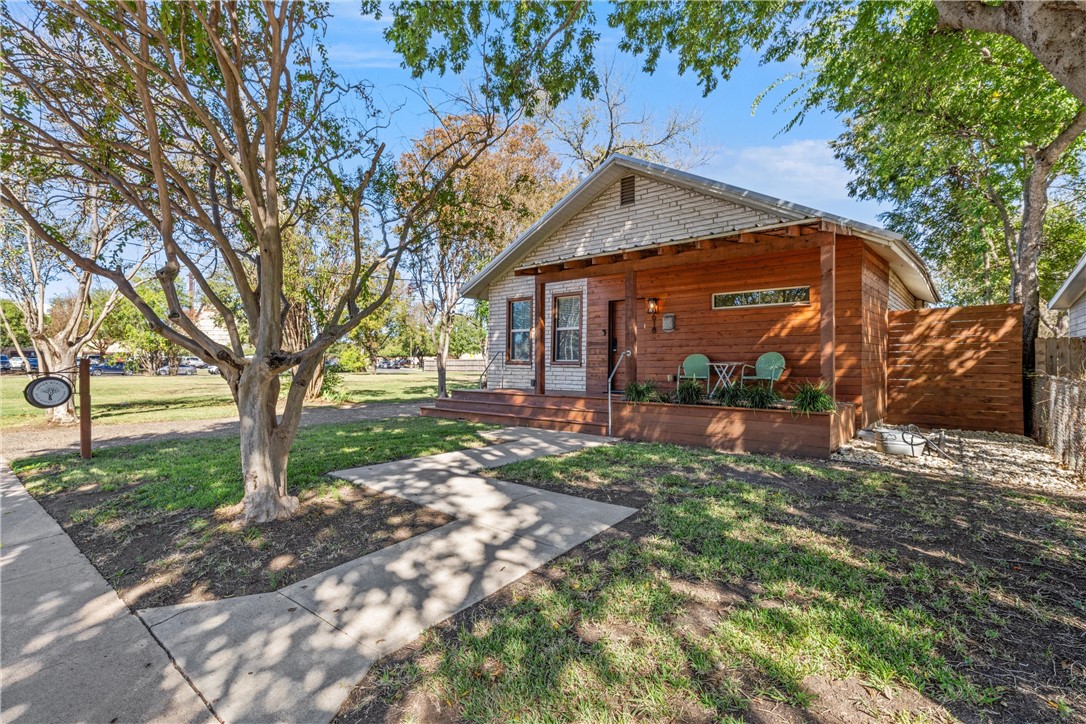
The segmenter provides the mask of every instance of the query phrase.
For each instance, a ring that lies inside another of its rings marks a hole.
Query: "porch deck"
[[[707,447],[728,452],[741,452],[825,458],[855,435],[855,410],[850,404],[832,413],[796,414],[787,410],[758,410],[709,406],[689,406],[653,403],[627,403],[617,395],[612,398],[612,435],[625,439]],[[436,400],[434,405],[421,408],[421,415],[602,435],[607,434],[607,400],[604,394],[559,392],[543,394],[517,389],[457,390],[448,398]]]

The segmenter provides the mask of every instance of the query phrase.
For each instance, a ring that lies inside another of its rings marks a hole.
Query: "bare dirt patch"
[[[139,609],[269,592],[452,521],[450,516],[402,499],[348,484],[302,493],[300,513],[291,520],[260,526],[244,526],[239,522],[240,504],[215,510],[168,511],[124,508],[102,510],[102,504],[118,493],[74,490],[38,499],[131,608]],[[97,510],[96,516],[84,517],[86,510]]]

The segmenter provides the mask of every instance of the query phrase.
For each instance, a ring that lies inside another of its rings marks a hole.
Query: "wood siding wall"
[[[888,309],[890,289],[889,278],[890,272],[888,263],[864,245],[863,254],[861,311],[862,400],[859,407],[857,423],[862,427],[872,426],[886,417],[888,393],[887,387],[888,321]]]
[[[986,306],[896,311],[889,313],[889,392],[888,423],[1020,433],[1024,430],[1022,375],[1021,305],[991,305]]]

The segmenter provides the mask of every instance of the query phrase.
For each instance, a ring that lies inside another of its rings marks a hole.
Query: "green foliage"
[[[658,388],[657,383],[653,380],[642,382],[631,380],[624,388],[624,399],[628,402],[634,403],[655,402],[663,401],[664,396]]]
[[[823,381],[815,383],[808,380],[795,387],[790,408],[797,412],[808,414],[812,412],[830,412],[836,409],[835,401],[827,392],[827,384]]]
[[[345,372],[361,372],[366,370],[366,362],[363,358],[362,354],[358,348],[351,344],[339,344],[330,349],[330,355],[337,359],[339,369]]]
[[[753,409],[769,409],[780,404],[783,398],[780,393],[775,389],[767,385],[761,385],[753,384],[742,388],[742,394],[740,400],[740,406],[747,407]]]
[[[25,325],[24,315],[15,303],[7,299],[0,299],[0,304],[3,308],[3,314],[15,335],[17,344],[22,347],[29,347],[31,343],[30,335]],[[5,347],[12,344],[6,328],[0,328],[0,339]]]
[[[744,389],[738,382],[733,382],[722,385],[712,393],[711,397],[714,402],[723,406],[735,407],[742,406],[743,394]]]
[[[684,380],[677,385],[673,400],[676,404],[689,405],[696,405],[701,403],[706,394],[705,387],[698,380]]]
[[[476,316],[457,315],[452,326],[449,345],[449,356],[455,359],[463,356],[481,354],[486,336],[486,327]]]

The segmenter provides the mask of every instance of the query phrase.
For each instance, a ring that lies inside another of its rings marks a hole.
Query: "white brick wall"
[[[580,279],[546,285],[545,326],[546,330],[543,341],[546,362],[545,375],[546,389],[556,391],[585,391],[586,384],[587,333],[585,329],[587,318],[587,279]],[[489,376],[492,387],[531,388],[535,377],[534,363],[536,339],[533,329],[533,352],[531,365],[504,365],[504,383],[500,366],[504,364],[507,328],[506,321],[509,299],[527,297],[532,299],[533,307],[532,314],[535,319],[535,291],[533,277],[517,277],[510,273],[490,286],[490,316],[488,334],[489,348],[491,355],[501,351],[502,357],[492,365]],[[553,299],[555,295],[581,293],[582,304],[581,365],[552,365],[553,321]]]
[[[635,204],[619,206],[620,181],[615,183],[535,249],[520,265],[531,265],[554,262],[675,240],[709,236],[740,229],[775,223],[780,220],[765,213],[693,192],[648,177],[636,176]]]
[[[1070,328],[1069,335],[1072,337],[1086,337],[1086,295],[1082,295],[1069,309],[1069,320]]]
[[[546,362],[546,390],[551,391],[586,391],[586,335],[585,325],[587,318],[587,279],[579,279],[570,281],[546,284],[546,308],[545,312],[546,334],[545,344]],[[552,347],[554,339],[554,322],[553,305],[554,295],[581,293],[582,321],[581,344],[581,365],[553,365]]]
[[[511,388],[531,388],[534,377],[534,346],[536,342],[533,335],[533,349],[532,362],[528,365],[505,365],[506,348],[506,323],[508,300],[515,298],[527,297],[533,299],[533,319],[535,318],[534,301],[534,280],[530,277],[517,277],[509,274],[491,285],[490,290],[488,341],[489,354],[501,353],[488,372],[489,384],[493,389],[499,386]]]
[[[896,311],[907,310],[916,308],[915,298],[892,269],[889,272],[889,300],[888,307],[889,311]]]

